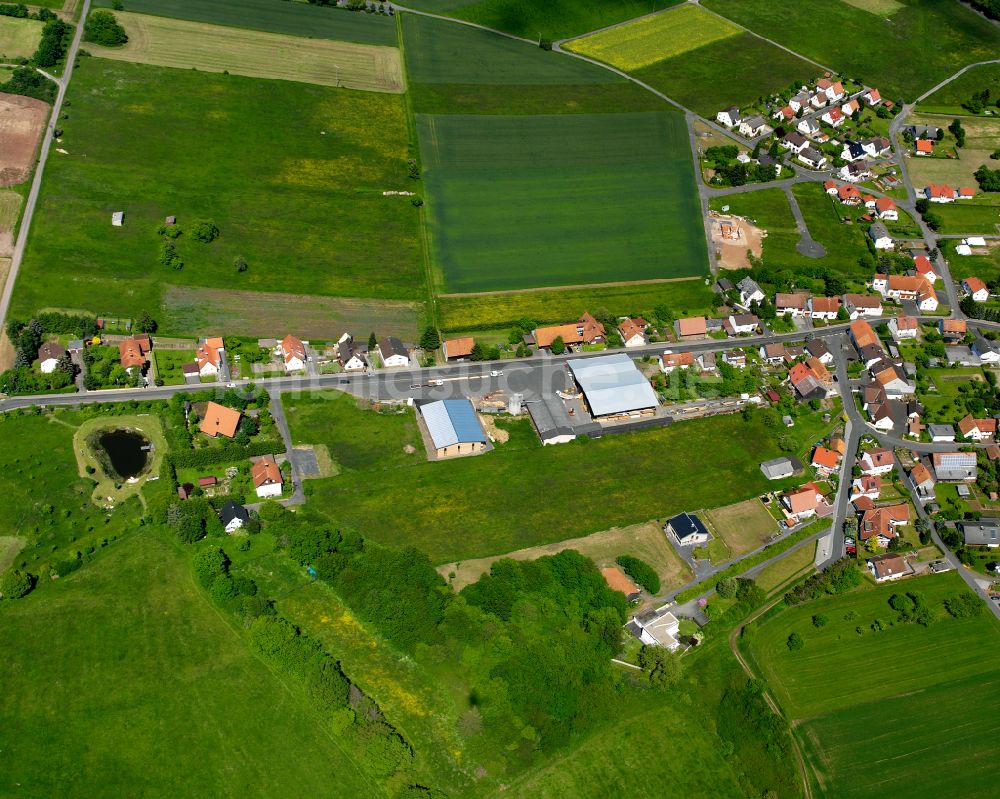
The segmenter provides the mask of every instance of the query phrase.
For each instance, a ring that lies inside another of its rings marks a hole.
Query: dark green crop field
[[[557,40],[579,35],[677,4],[677,0],[548,0],[544,2],[529,0],[480,0],[470,3],[463,0],[416,0],[408,5],[416,9],[449,15],[532,40],[542,39]]]
[[[952,618],[943,607],[943,601],[969,590],[957,573],[915,579],[811,602],[784,610],[753,626],[747,638],[750,650],[780,705],[791,719],[805,719],[797,729],[810,763],[819,795],[855,799],[885,796],[905,796],[947,799],[982,795],[990,779],[990,759],[1000,727],[1000,665],[995,654],[1000,643],[1000,626],[987,608],[974,618]],[[903,622],[887,602],[894,593],[913,592],[932,613],[929,626]],[[805,641],[800,651],[790,651],[784,643],[794,631]],[[824,615],[829,621],[818,629],[811,623],[814,615]]]
[[[410,189],[406,162],[409,144],[403,97],[85,58],[74,75],[60,149],[49,161],[23,267],[15,290],[13,313],[27,315],[44,306],[82,309],[101,314],[139,315],[144,310],[160,314],[166,286],[411,300],[424,298],[419,243],[419,214],[407,197],[383,197],[382,191]],[[160,227],[167,215],[176,215],[183,234],[175,242],[182,269],[162,265]],[[200,219],[216,224],[220,237],[208,245],[195,240],[190,232]],[[111,214],[125,211],[124,227],[112,227]],[[237,273],[233,264],[238,255],[246,259],[249,270]]]
[[[374,14],[354,13],[334,8],[325,8],[303,2],[282,2],[278,0],[127,0],[124,7],[129,11],[201,22],[218,24],[314,38],[334,39],[365,44],[397,45],[396,24],[391,17]],[[113,0],[95,0],[94,6],[112,8]]]
[[[818,67],[751,34],[743,32],[736,35],[680,54],[635,71],[631,74],[703,116],[713,119],[718,111],[733,104],[742,105],[755,102],[760,97],[784,88],[794,81],[808,82],[816,76]]]
[[[853,3],[824,0],[800,0],[787,6],[768,0],[705,0],[706,7],[801,54],[846,74],[880,88],[883,97],[914,99],[967,64],[996,58],[1000,48],[1000,29],[985,21],[960,3],[937,0],[896,0],[892,3],[858,1]],[[877,13],[887,8],[890,14]]]
[[[677,114],[648,113],[506,117],[482,116],[418,116],[418,128],[428,200],[428,215],[434,255],[449,293],[597,283],[697,275],[705,272],[707,256],[684,120]]]

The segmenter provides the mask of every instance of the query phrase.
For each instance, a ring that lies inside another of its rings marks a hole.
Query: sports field
[[[550,0],[544,3],[521,0],[416,0],[408,5],[416,9],[445,14],[536,41],[540,38],[556,40],[577,36],[674,5],[678,0]]]
[[[658,14],[642,18],[621,26],[598,32],[567,43],[567,49],[610,64],[626,71],[634,71],[712,43],[740,34],[742,28],[694,5],[684,5]]]
[[[418,240],[418,213],[407,197],[383,197],[382,191],[410,189],[406,160],[409,150],[403,98],[385,93],[353,92],[297,83],[260,80],[90,58],[81,60],[69,93],[73,111],[63,125],[62,145],[69,155],[53,155],[48,166],[25,260],[15,291],[13,314],[27,315],[42,307],[78,308],[105,315],[161,314],[166,285],[196,288],[418,300],[424,297]],[[160,228],[166,215],[176,215],[182,231],[202,219],[212,220],[220,229],[220,238],[206,246],[185,233],[175,243],[184,268],[177,270],[159,263]],[[125,211],[124,227],[111,227],[111,213]],[[237,274],[233,264],[238,255],[246,259],[249,269]]]
[[[485,328],[510,327],[524,317],[541,322],[556,322],[579,318],[586,309],[606,309],[618,315],[642,315],[651,312],[657,305],[665,304],[678,316],[701,315],[711,312],[713,293],[701,277],[688,280],[653,283],[637,283],[596,288],[528,291],[493,294],[438,297],[436,301],[439,322],[443,330],[452,331]]]
[[[3,711],[6,722],[0,729],[5,768],[0,769],[0,794],[9,796],[108,795],[136,796],[328,794],[332,784],[351,797],[380,795],[379,788],[368,781],[330,732],[329,721],[312,710],[305,695],[291,690],[252,655],[241,636],[195,586],[186,555],[151,531],[114,544],[97,560],[58,582],[47,583],[22,601],[5,603],[0,616],[0,645],[5,653]]]
[[[13,62],[18,59],[31,57],[37,49],[40,40],[43,23],[38,21],[4,16],[0,16],[0,61]]]
[[[313,506],[378,542],[397,546],[414,545],[425,551],[436,564],[500,554],[665,517],[678,512],[745,500],[768,487],[757,464],[779,454],[775,441],[759,418],[747,422],[736,415],[687,422],[653,430],[583,441],[557,447],[500,448],[480,456],[440,462],[420,462],[398,469],[405,437],[381,438],[372,455],[358,454],[359,470],[330,478],[311,480],[307,486]],[[295,399],[284,402],[296,443],[324,443],[336,423],[336,406],[298,419]],[[802,443],[815,441],[825,428],[818,413],[801,416],[789,433]],[[633,479],[625,483],[608,463],[628,462]],[[337,440],[327,442],[334,460],[344,462]],[[530,503],[511,503],[511,497],[544,497]],[[379,425],[381,418],[368,411],[367,427]],[[474,502],[461,487],[477,486]],[[697,463],[691,460],[690,452],[699,452]],[[393,417],[385,423],[395,430]],[[343,446],[352,447],[350,435]]]
[[[109,48],[88,44],[88,48],[94,56],[176,68],[191,68],[211,72],[224,72],[251,77],[277,79],[371,91],[400,92],[404,90],[399,52],[397,48],[298,37],[126,12],[116,12],[116,16],[128,34],[129,40],[123,47]]]
[[[428,220],[435,258],[447,293],[598,283],[698,275],[706,272],[707,256],[685,126],[680,115],[665,113],[529,116],[418,116],[417,121],[428,200]]]
[[[961,3],[936,0],[899,0],[900,8],[884,19],[879,13],[881,3],[865,3],[870,9],[859,8],[856,4],[826,0],[801,0],[787,7],[772,0],[705,0],[706,7],[805,56],[879,88],[883,97],[902,98],[911,101],[967,64],[995,58],[1000,50],[1000,28],[987,23]],[[731,76],[747,74],[734,69]],[[732,53],[738,57],[740,51],[735,46]],[[915,52],[921,53],[921,58],[912,58]]]
[[[997,113],[996,101],[1000,100],[1000,64],[990,64],[975,67],[967,71],[922,101],[919,106],[920,111],[926,113],[957,114],[968,115],[970,111],[962,107],[972,96],[986,90],[990,91],[990,111]]]
[[[750,629],[749,648],[779,703],[791,719],[808,719],[797,728],[822,796],[863,797],[902,795],[921,797],[963,797],[977,795],[989,768],[986,754],[1000,729],[1000,673],[994,653],[1000,642],[1000,626],[987,608],[976,618],[954,619],[943,609],[942,600],[969,590],[957,574],[949,573],[810,602],[780,612]],[[915,592],[934,615],[930,626],[902,623],[887,603],[892,593]],[[793,631],[804,639],[804,648],[792,653],[784,643]],[[827,625],[817,628],[810,621],[815,614],[828,617]],[[863,759],[871,779],[860,779],[856,768]],[[871,629],[876,620],[881,621],[882,632]],[[932,743],[945,741],[949,744],[940,748]]]
[[[339,9],[300,2],[276,2],[272,0],[128,0],[125,4],[128,11],[207,23],[232,26],[310,38],[334,39],[343,41],[394,46],[397,42],[396,27],[392,17],[374,14],[354,13]],[[94,7],[113,7],[113,0],[95,0]]]

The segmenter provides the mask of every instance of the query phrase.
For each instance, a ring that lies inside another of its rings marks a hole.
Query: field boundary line
[[[981,66],[1000,63],[1000,58],[978,62],[964,66],[958,71],[915,99],[914,105],[918,104],[971,69]],[[916,109],[918,113],[933,113],[931,112],[922,112]]]
[[[444,293],[437,295],[442,298],[451,299],[506,295],[525,293],[540,293],[550,291],[562,291],[639,286],[704,280],[705,276],[696,276],[650,279],[634,281],[623,281],[604,283],[578,284],[518,289],[510,289],[478,292]]]
[[[684,2],[655,11],[622,21],[577,35],[563,38],[552,42],[553,46],[562,44],[596,35],[642,20],[664,14],[670,11],[678,9],[686,5],[700,5],[696,0],[686,0]]]
[[[762,695],[769,706],[776,715],[787,720],[789,724],[789,734],[803,787],[804,799],[813,799],[812,788],[806,762],[800,748],[790,721],[784,715],[769,689],[765,688]],[[757,677],[739,650],[737,640],[747,626],[784,599],[782,594],[753,613],[733,628],[728,637],[729,648],[741,667],[751,679],[761,679],[766,685],[766,681]]]

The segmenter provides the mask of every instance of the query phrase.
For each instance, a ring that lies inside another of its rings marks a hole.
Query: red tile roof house
[[[796,292],[792,293],[777,293],[775,296],[775,308],[777,314],[785,316],[806,316],[809,312],[809,294],[805,292]]]
[[[677,335],[682,338],[689,338],[702,337],[707,334],[707,323],[704,316],[693,317],[678,319],[675,323]]]
[[[894,201],[891,198],[883,197],[875,200],[875,209],[879,218],[883,220],[894,221],[898,221],[898,209]]]
[[[447,361],[448,360],[470,357],[476,340],[470,336],[446,340],[442,344],[442,351]]]
[[[604,326],[588,313],[584,313],[576,323],[538,328],[533,332],[537,348],[542,349],[550,348],[556,338],[561,338],[566,345],[590,344],[603,341],[605,334]]]
[[[282,341],[280,345],[286,371],[298,371],[305,369],[306,355],[305,344],[299,339],[289,333]]]
[[[851,494],[851,501],[854,502],[859,497],[864,496],[871,500],[875,500],[879,498],[881,491],[881,478],[876,475],[864,475],[852,481]]]
[[[137,338],[127,338],[119,343],[120,362],[122,367],[130,372],[136,368],[142,370],[145,366],[148,360],[146,356],[150,349],[148,336],[145,336],[143,341]]]
[[[961,281],[961,286],[965,295],[970,297],[976,302],[983,303],[988,301],[990,295],[986,284],[980,278],[971,276]]]
[[[206,406],[205,415],[201,422],[200,427],[201,432],[213,438],[221,435],[226,438],[233,438],[236,434],[241,417],[241,412],[211,401]]]
[[[840,457],[838,453],[822,446],[817,446],[814,450],[812,458],[812,466],[816,469],[817,473],[826,476],[836,470],[839,465]]]
[[[997,420],[993,418],[974,419],[970,413],[958,422],[958,428],[961,434],[968,440],[978,441],[990,440],[995,437],[997,429]]]
[[[924,139],[919,139],[915,141],[915,154],[919,156],[928,156],[933,154],[934,143],[932,141]]]
[[[867,510],[863,514],[859,524],[859,534],[862,541],[867,541],[875,536],[879,547],[889,547],[891,540],[898,537],[897,528],[901,525],[908,523],[910,517],[908,504],[897,504],[889,506]]]
[[[282,491],[282,478],[280,470],[273,455],[265,455],[257,458],[252,458],[251,476],[254,484],[257,496],[261,498],[280,496]]]
[[[826,516],[832,509],[816,485],[810,482],[793,491],[788,492],[782,496],[781,501],[788,515],[800,521],[815,515]]]
[[[878,583],[899,579],[912,574],[913,570],[901,556],[896,553],[889,553],[873,557],[867,560],[868,567],[875,579]]]
[[[627,348],[643,346],[647,343],[646,332],[648,324],[644,319],[640,317],[634,318],[627,318],[621,321],[617,328],[625,347]]]
[[[826,320],[831,321],[836,319],[839,310],[841,306],[841,300],[837,297],[812,297],[809,302],[810,308],[810,314],[812,319]]]
[[[933,284],[940,278],[935,271],[929,258],[925,255],[917,255],[914,259],[914,265],[916,274]]]

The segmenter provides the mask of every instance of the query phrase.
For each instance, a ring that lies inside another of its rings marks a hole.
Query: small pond
[[[119,429],[106,431],[100,435],[99,443],[106,453],[113,469],[122,478],[126,479],[140,475],[147,463],[150,443],[144,436],[137,432]]]

